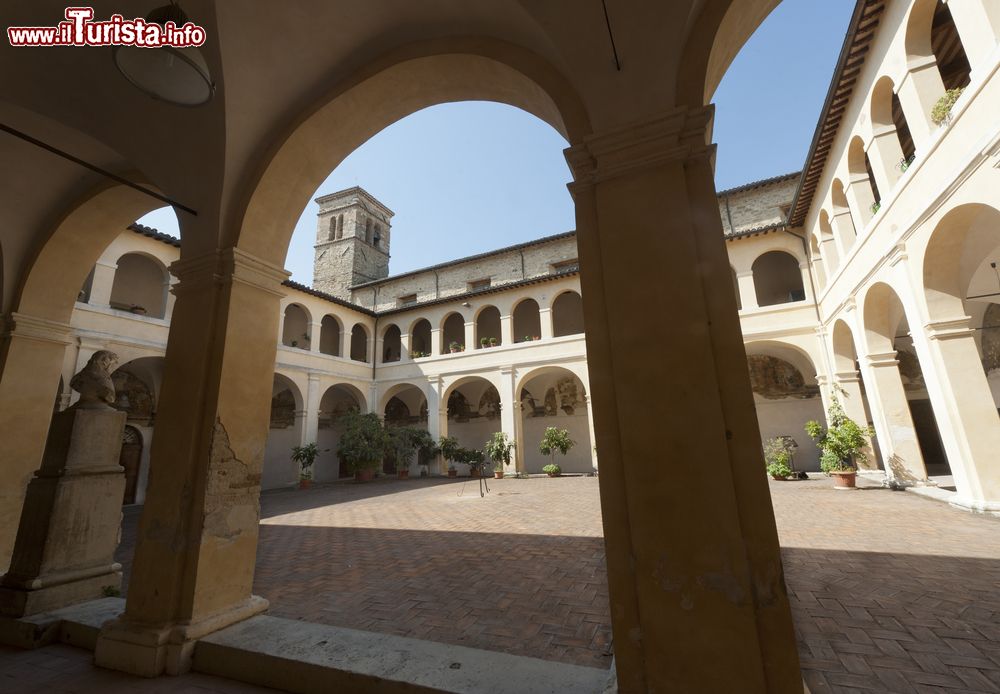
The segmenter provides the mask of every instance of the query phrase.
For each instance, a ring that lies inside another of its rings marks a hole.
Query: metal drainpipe
[[[735,230],[733,224],[729,202],[729,194],[724,197],[727,217],[729,224],[729,230],[730,234],[735,233]]]
[[[521,264],[521,279],[524,280],[525,278],[525,264],[523,248],[519,249]]]
[[[434,269],[435,279],[435,299],[440,299],[439,290],[439,278],[438,271]]]

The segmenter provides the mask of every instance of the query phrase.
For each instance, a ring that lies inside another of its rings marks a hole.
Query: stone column
[[[265,610],[268,602],[251,594],[258,533],[261,470],[268,431],[280,301],[284,294],[281,283],[289,274],[281,268],[233,247],[179,260],[170,268],[179,278],[176,304],[168,342],[155,436],[151,447],[150,482],[140,522],[126,609],[119,618],[104,625],[96,642],[95,664],[144,676],[187,671],[196,639]]]
[[[875,202],[874,192],[867,174],[850,174],[845,192],[853,219],[858,224],[855,230],[856,234],[860,234],[874,215],[872,207]],[[852,238],[850,245],[843,245],[843,257],[846,258],[854,240]]]
[[[500,316],[500,332],[501,344],[506,346],[514,344],[514,339],[512,321],[512,316],[509,314]]]
[[[938,127],[931,119],[931,112],[935,104],[945,91],[936,60],[933,56],[911,59],[908,65],[908,71],[898,86],[897,94],[914,141],[915,149],[918,154],[926,147]]]
[[[540,339],[545,340],[552,339],[554,334],[554,328],[552,318],[552,311],[550,307],[539,308],[540,334]]]
[[[340,331],[339,338],[339,357],[350,360],[350,356],[351,332],[345,328]],[[279,339],[279,345],[280,343],[280,337]]]
[[[400,362],[406,362],[411,360],[411,346],[410,335],[407,333],[401,333],[400,340]]]
[[[302,445],[316,442],[318,435],[318,421],[322,391],[320,384],[320,374],[310,372],[308,375],[306,401],[305,402],[305,420],[302,432]]]
[[[427,390],[428,432],[436,443],[443,436],[447,436],[447,404],[442,402],[443,386],[440,377],[432,377],[429,381]],[[443,474],[442,463],[440,454],[428,467],[430,474]]]
[[[94,272],[88,304],[98,307],[109,307],[110,303],[115,275],[117,268],[117,264],[100,261],[96,262],[94,268]]]
[[[865,382],[870,384],[869,400],[880,449],[884,460],[886,476],[902,487],[927,482],[927,474],[901,377],[895,352],[869,354],[861,361],[865,374]]]
[[[846,416],[862,427],[868,426],[869,419],[865,409],[864,396],[861,387],[861,378],[856,370],[837,372],[834,375],[833,391],[842,406]],[[859,463],[860,467],[874,470],[878,467],[875,453],[869,437],[865,437],[868,442],[863,451],[868,461]]]
[[[996,48],[1000,34],[1000,8],[997,7],[996,0],[948,0],[948,6],[971,67],[972,78],[974,82],[989,64],[988,59]]]
[[[813,283],[810,272],[810,265],[808,260],[799,263],[799,267],[802,279],[804,294],[804,299],[810,301],[814,301]]]
[[[831,227],[836,243],[837,250],[834,255],[832,265],[835,270],[840,259],[847,258],[857,238],[857,233],[851,211],[847,209],[842,209],[831,216]],[[829,240],[824,238],[824,242]]]
[[[588,424],[588,429],[590,438],[591,448],[590,455],[591,453],[593,472],[598,473],[599,460],[596,445],[596,437],[594,425],[593,412],[591,402],[591,396],[587,393],[584,397],[586,405]]]
[[[619,691],[729,691],[735,681],[747,692],[802,690],[801,677],[761,450],[758,429],[710,161],[714,149],[705,145],[711,108],[677,109],[627,128],[596,134],[566,150],[576,180],[570,187],[575,199],[588,357],[597,438],[601,446],[601,503],[603,512],[618,681]],[[664,418],[661,397],[672,391],[691,395]],[[654,344],[661,351],[657,360],[642,359],[640,346]]]
[[[373,358],[376,360],[375,363],[382,364],[386,363],[384,360],[384,341],[382,337],[378,337],[368,342],[374,342],[374,351]]]
[[[475,339],[475,322],[466,322],[464,325],[464,329],[465,351],[470,352],[478,348],[479,346]]]
[[[742,310],[751,310],[759,307],[752,270],[748,270],[737,274],[737,280]]]
[[[320,353],[320,347],[322,326],[321,323],[311,322],[309,333],[310,338],[309,343],[309,351],[316,354]]]
[[[1000,514],[1000,465],[996,465],[996,455],[1000,448],[1000,419],[985,376],[968,315],[956,319],[932,321],[911,333],[920,363],[932,366],[924,370],[926,383],[934,413],[958,492],[952,503],[973,510]]]
[[[0,567],[6,568],[10,559],[27,484],[41,463],[66,349],[72,342],[72,329],[68,324],[15,312],[2,318],[2,338],[0,342],[0,433],[0,498]]]
[[[875,179],[878,187],[885,198],[894,187],[896,182],[902,174],[899,165],[904,156],[895,127],[880,126],[876,130],[867,150]]]
[[[519,413],[515,389],[515,379],[513,367],[502,367],[500,371],[500,385],[499,392],[501,408],[501,431],[507,434],[515,443],[515,447],[512,452],[512,460],[510,464],[514,470],[521,470],[519,451],[517,443],[520,435],[517,420]]]
[[[431,334],[431,356],[438,356],[447,350],[442,350],[441,339],[441,334],[442,332],[440,328],[432,328],[430,332]]]
[[[813,255],[813,265],[815,269],[817,281],[817,289],[820,293],[825,288],[827,283],[828,271],[826,264],[825,256],[817,253]]]

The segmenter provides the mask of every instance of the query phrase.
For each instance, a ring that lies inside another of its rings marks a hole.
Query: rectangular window
[[[551,265],[552,271],[554,274],[558,274],[568,272],[574,272],[579,270],[579,260],[575,258],[569,260],[557,262]]]
[[[398,297],[397,302],[397,307],[402,307],[415,304],[417,301],[417,296],[418,295],[414,294],[407,295]]]
[[[469,291],[478,291],[490,288],[491,286],[491,278],[487,278],[469,282],[468,285]]]

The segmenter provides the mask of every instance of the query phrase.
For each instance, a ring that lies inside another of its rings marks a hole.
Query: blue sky
[[[383,130],[344,160],[319,188],[314,197],[359,184],[393,210],[390,270],[394,274],[487,250],[574,229],[573,205],[565,185],[572,178],[562,154],[567,142],[547,124],[513,107],[483,101],[435,106],[412,115]],[[755,33],[730,68],[716,94],[715,140],[718,144],[716,183],[719,190],[802,168],[855,0],[785,0]],[[296,281],[311,284],[316,205],[310,202],[298,221],[285,265]],[[177,235],[176,221],[168,208],[148,214],[141,222]]]

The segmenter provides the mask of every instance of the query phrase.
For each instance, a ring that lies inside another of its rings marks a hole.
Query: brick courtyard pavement
[[[609,625],[596,478],[490,481],[494,493],[480,500],[475,483],[417,480],[334,485],[306,491],[265,493],[255,592],[271,599],[271,614],[607,668]],[[862,692],[1000,691],[1000,521],[964,513],[914,495],[878,489],[838,492],[825,479],[771,484],[804,674],[813,692]],[[121,556],[130,555],[136,512],[128,510]]]

